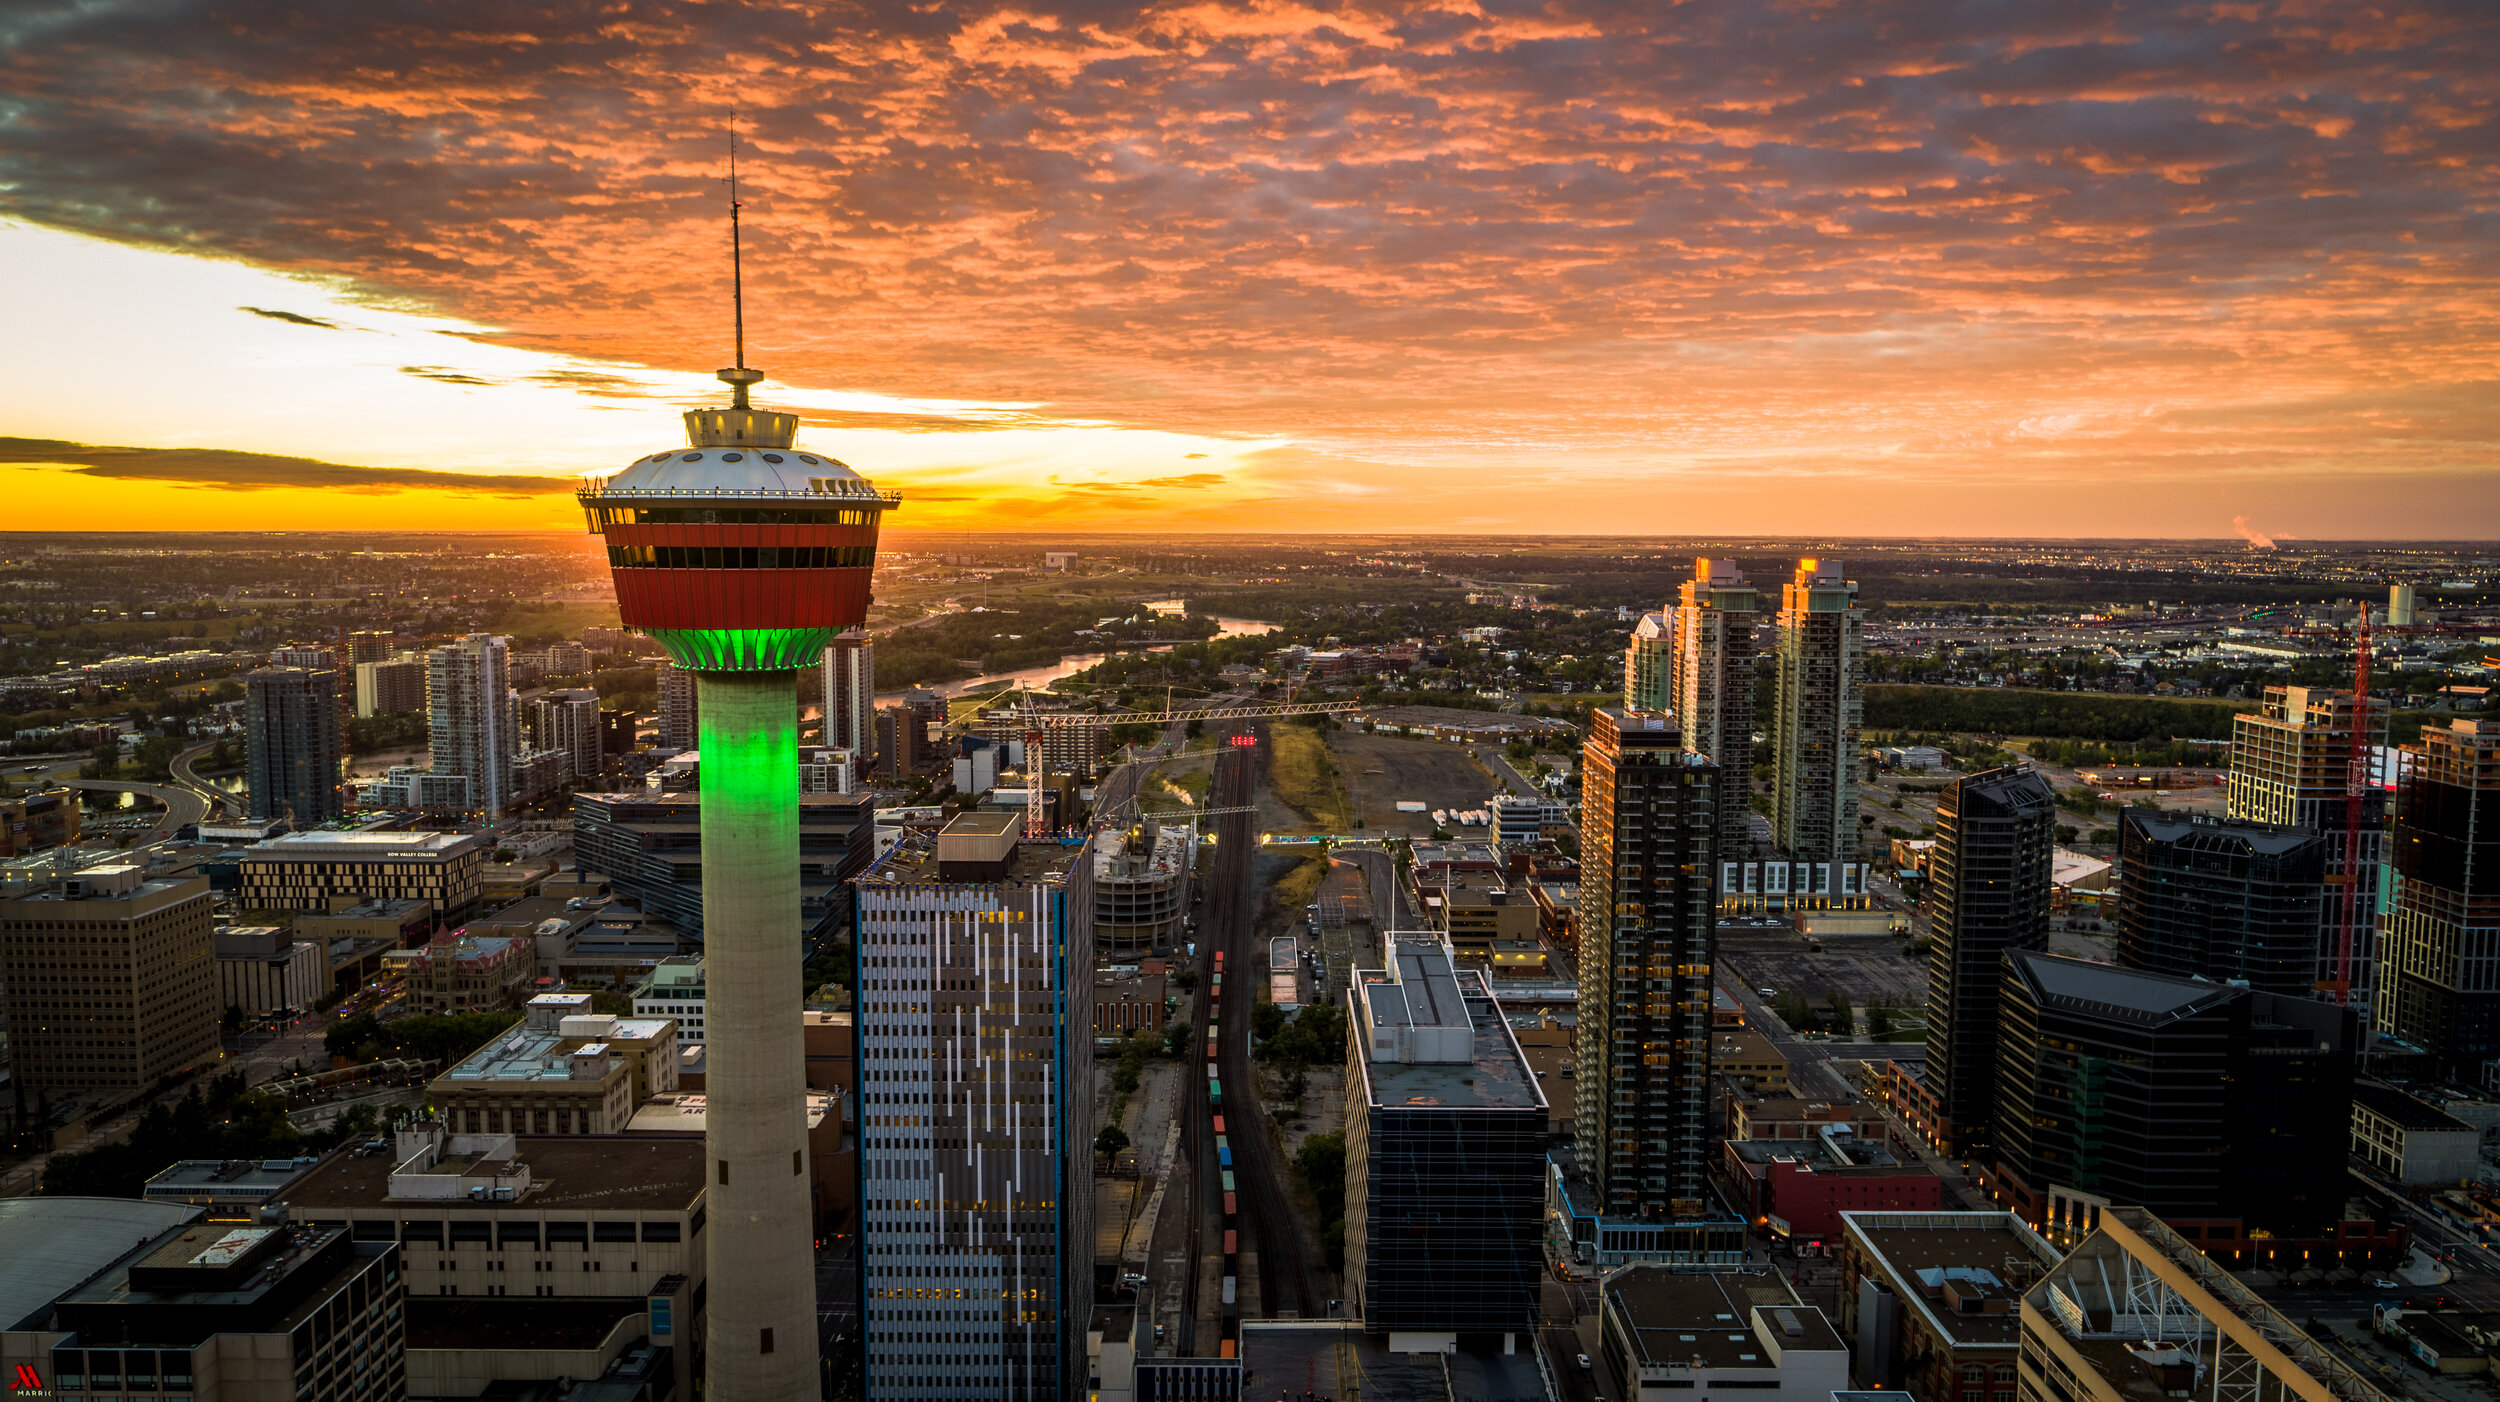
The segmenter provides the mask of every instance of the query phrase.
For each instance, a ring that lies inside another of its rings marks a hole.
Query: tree
[[[1252,1031],[1262,1042],[1272,1040],[1286,1026],[1288,1019],[1283,1009],[1273,1002],[1262,1000],[1254,1005],[1252,1020]]]
[[[1131,1139],[1117,1124],[1106,1124],[1097,1134],[1094,1147],[1097,1154],[1106,1157],[1111,1157],[1130,1146]]]

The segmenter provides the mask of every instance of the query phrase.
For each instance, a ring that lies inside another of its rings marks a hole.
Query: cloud
[[[233,491],[314,488],[366,493],[411,491],[505,496],[571,493],[580,483],[572,478],[367,467],[295,457],[217,449],[114,447],[44,439],[0,437],[0,465],[62,466],[98,478],[143,480]]]
[[[401,366],[400,373],[441,383],[466,386],[489,387],[498,382],[493,380],[447,367],[433,366]]]
[[[302,326],[326,329],[342,329],[334,322],[283,310],[268,309],[251,306],[243,306],[238,309],[257,316]]]
[[[720,137],[734,114],[746,139],[748,355],[785,383],[1039,406],[1029,417],[810,414],[820,425],[924,434],[1075,420],[1297,442],[1333,459],[1370,461],[1419,498],[1484,501],[1449,466],[1563,490],[1579,479],[1672,482],[1737,468],[1785,482],[1876,469],[1913,484],[2026,477],[2141,485],[2216,462],[2255,476],[2342,458],[2397,476],[2500,470],[2492,444],[2332,411],[2293,421],[2273,412],[2485,381],[2500,345],[2500,11],[2471,0],[1954,6],[1887,0],[1839,8],[1709,0],[1663,8],[1449,3],[1224,6],[704,4],[691,0],[405,0],[334,8],[291,1],[21,0],[0,23],[0,173],[22,218],[351,278],[373,298],[415,297],[540,349],[701,372],[729,356]]]

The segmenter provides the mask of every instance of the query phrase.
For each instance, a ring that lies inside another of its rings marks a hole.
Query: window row
[[[864,568],[874,565],[874,546],[633,546],[611,545],[607,551],[611,568],[743,569],[800,568]]]

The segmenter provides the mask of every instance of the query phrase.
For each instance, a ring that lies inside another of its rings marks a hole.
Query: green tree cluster
[[[1332,1267],[1342,1266],[1346,1177],[1346,1142],[1342,1131],[1308,1136],[1294,1156],[1293,1163],[1313,1197],[1320,1217],[1318,1237]]]
[[[331,1056],[366,1062],[394,1056],[436,1061],[448,1066],[472,1053],[521,1020],[517,1012],[424,1014],[383,1022],[368,1012],[333,1022],[325,1034],[325,1049]]]
[[[307,1135],[291,1126],[280,1103],[262,1091],[247,1090],[239,1068],[208,1081],[205,1095],[196,1083],[179,1101],[149,1107],[125,1140],[81,1152],[54,1155],[47,1163],[39,1191],[59,1195],[137,1198],[149,1178],[184,1158],[263,1159],[315,1155],[378,1128],[378,1118],[370,1106],[357,1106],[328,1130]]]

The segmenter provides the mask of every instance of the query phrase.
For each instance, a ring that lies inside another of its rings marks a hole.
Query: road
[[[209,800],[186,788],[112,780],[69,778],[58,781],[80,790],[98,792],[135,793],[155,800],[165,805],[166,815],[148,835],[151,842],[168,840],[181,827],[200,823],[210,811]]]
[[[1478,760],[1498,779],[1504,782],[1514,796],[1539,797],[1540,792],[1531,779],[1512,765],[1500,747],[1490,746],[1472,746],[1472,750]]]
[[[1422,929],[1421,918],[1412,908],[1397,877],[1395,859],[1380,847],[1366,845],[1340,844],[1332,849],[1332,856],[1358,864],[1364,871],[1372,905],[1373,928],[1381,932]]]
[[[233,796],[200,777],[195,768],[197,760],[214,748],[214,742],[207,742],[187,748],[176,756],[170,766],[175,785],[196,793],[208,801],[213,811],[222,815],[230,810],[239,816],[245,806]]]

